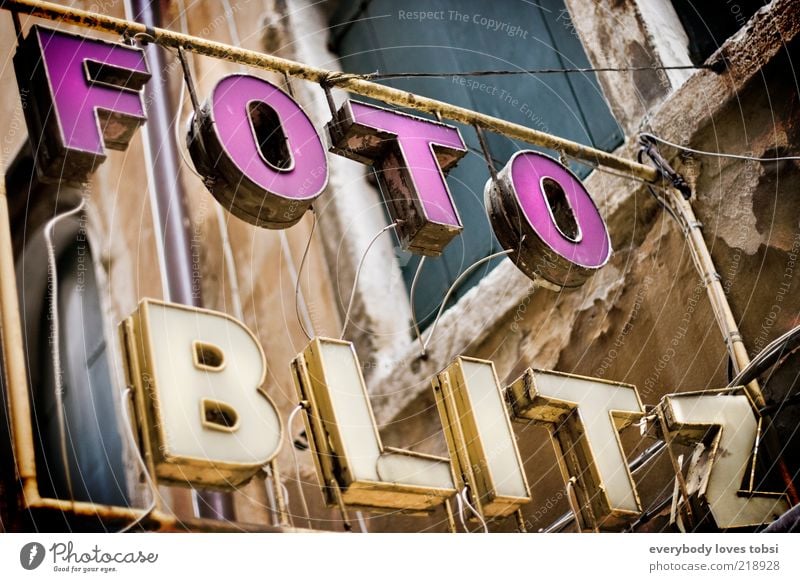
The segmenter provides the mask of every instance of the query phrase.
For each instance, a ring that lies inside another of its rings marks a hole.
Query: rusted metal
[[[10,227],[10,218],[4,178],[0,180],[0,274],[0,328],[2,332],[2,347],[4,379],[7,392],[8,405],[18,477],[21,482],[23,501],[28,506],[40,499],[36,478],[36,468],[34,452],[34,439],[31,420],[26,360],[22,333],[13,249]]]
[[[13,443],[18,478],[21,483],[22,507],[38,518],[55,512],[62,516],[67,514],[70,519],[99,519],[108,525],[114,524],[125,525],[140,519],[144,529],[166,531],[207,531],[211,532],[240,531],[276,532],[281,531],[307,531],[293,528],[230,522],[206,519],[182,519],[157,507],[153,509],[102,505],[89,502],[46,498],[41,496],[37,482],[34,439],[32,430],[30,400],[16,280],[7,200],[4,180],[0,180],[0,272],[4,274],[0,279],[0,327],[2,331],[2,353],[10,419],[14,436]]]
[[[330,151],[373,167],[388,209],[397,226],[396,232],[403,247],[415,253],[430,256],[439,256],[450,241],[462,232],[464,226],[441,223],[431,219],[426,211],[414,179],[404,159],[401,147],[393,144],[392,134],[360,125],[355,119],[352,103],[348,100],[341,107],[327,126],[331,141]],[[444,176],[466,155],[466,150],[455,149],[438,144],[432,148]],[[397,111],[398,115],[408,115]]]
[[[278,513],[281,526],[288,526],[290,523],[289,513],[281,479],[281,475],[277,460],[278,459],[273,459],[269,465],[272,480],[274,487]]]
[[[127,38],[139,37],[168,48],[176,49],[180,47],[199,54],[271,71],[280,72],[309,81],[335,87],[401,107],[406,107],[433,114],[438,114],[449,120],[480,127],[525,142],[565,153],[573,157],[608,167],[651,182],[660,180],[658,172],[652,167],[540,131],[447,103],[369,81],[367,76],[335,72],[271,55],[164,29],[38,0],[6,0],[1,7],[8,10],[46,19],[117,34]]]
[[[198,307],[202,307],[202,297],[199,289],[194,288],[194,282],[198,280],[192,256],[189,214],[187,207],[187,196],[181,180],[178,146],[173,139],[164,139],[164,135],[171,135],[173,105],[169,90],[166,59],[163,51],[159,47],[150,45],[144,49],[150,62],[153,78],[145,87],[145,95],[149,120],[144,129],[147,146],[148,165],[151,170],[154,203],[158,229],[161,233],[163,281],[166,285],[164,292],[166,300]],[[235,519],[233,500],[229,495],[216,492],[196,492],[198,515],[202,517],[230,520]],[[130,5],[135,19],[141,20],[142,34],[154,36],[155,26],[161,23],[158,4],[147,0],[132,0]],[[97,15],[100,19],[109,18]]]

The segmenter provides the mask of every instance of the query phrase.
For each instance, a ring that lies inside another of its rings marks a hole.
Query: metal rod
[[[691,507],[688,489],[683,473],[682,464],[680,460],[676,458],[672,446],[673,439],[666,422],[663,411],[659,407],[655,411],[666,447],[674,472],[677,486],[684,501],[683,505],[685,513],[690,525],[694,522],[693,512]],[[679,514],[681,510],[681,506],[678,502],[676,506]]]
[[[457,529],[455,520],[450,499],[445,499],[445,510],[447,519],[448,529],[449,533],[457,533]]]
[[[274,487],[280,523],[281,526],[287,526],[290,524],[289,515],[286,499],[283,490],[280,472],[276,458],[270,462],[270,468],[272,480]]]
[[[690,201],[684,198],[678,190],[670,187],[666,189],[671,199],[672,207],[683,223],[684,236],[688,242],[695,268],[702,278],[716,320],[725,341],[732,361],[737,372],[743,370],[751,363],[735,318],[722,285],[721,278],[717,272],[714,262],[702,233],[702,224],[697,218]],[[786,487],[786,492],[792,505],[800,503],[800,497],[794,484],[794,479],[782,455],[782,446],[773,430],[767,430],[764,436],[764,445],[768,453],[775,461],[780,476]],[[766,405],[766,401],[758,381],[754,380],[745,385],[745,390],[757,408],[762,410]],[[770,419],[765,417],[766,424],[770,425]]]
[[[672,199],[673,206],[681,217],[687,229],[685,234],[697,272],[700,274],[712,307],[713,312],[727,346],[737,373],[751,363],[735,318],[724,291],[721,280],[702,234],[702,223],[697,219],[692,206],[675,188],[669,188],[668,192]],[[763,394],[756,380],[746,386],[747,392],[758,408],[763,408],[766,404]]]
[[[515,517],[518,529],[520,533],[527,533],[527,528],[524,516],[521,509],[517,509],[515,513]]]
[[[36,479],[36,468],[34,452],[34,438],[32,429],[27,370],[22,333],[10,221],[5,181],[0,175],[0,274],[0,329],[2,333],[2,351],[9,412],[17,470],[22,484],[22,495],[26,506],[34,503],[40,498]]]
[[[340,512],[343,522],[343,529],[348,532],[352,532],[352,527],[351,523],[339,484],[335,479],[331,479],[329,484],[334,493],[334,496]]]
[[[363,76],[325,70],[275,56],[152,26],[38,0],[5,0],[3,8],[37,17],[131,37],[137,34],[147,34],[158,45],[170,48],[180,47],[199,54],[277,72],[282,72],[294,77],[343,89],[393,105],[440,115],[449,120],[477,126],[524,142],[567,153],[571,156],[622,171],[651,182],[659,181],[658,172],[652,167],[540,131],[447,103],[369,81]]]
[[[169,79],[165,73],[168,69],[164,53],[159,47],[149,44],[144,48],[151,67],[152,78],[145,87],[148,121],[143,129],[148,170],[150,174],[156,224],[162,249],[163,265],[164,298],[169,301],[199,307],[203,305],[199,290],[193,288],[194,282],[199,280],[194,271],[192,256],[190,226],[187,204],[188,197],[180,177],[179,153],[173,140],[165,137],[172,135],[171,129],[174,109],[169,90]],[[236,517],[231,495],[217,492],[196,492],[198,517],[232,520]],[[161,19],[157,3],[149,0],[130,0],[131,13],[145,33],[152,36],[152,31]]]

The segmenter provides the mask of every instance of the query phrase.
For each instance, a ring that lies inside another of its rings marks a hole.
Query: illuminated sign
[[[619,433],[645,415],[635,386],[531,368],[508,387],[501,387],[491,361],[459,356],[431,380],[450,458],[384,446],[380,437],[354,345],[340,340],[314,338],[291,364],[325,502],[392,510],[429,511],[455,498],[468,503],[478,519],[509,517],[532,499],[511,420],[537,423],[548,427],[580,529],[615,528],[640,516],[641,506]],[[120,326],[125,368],[134,397],[134,414],[140,445],[159,482],[229,490],[243,484],[278,453],[284,432],[275,405],[265,393],[266,359],[260,344],[244,324],[222,313],[146,299]],[[221,79],[194,119],[187,139],[192,157],[209,190],[230,212],[255,226],[280,229],[294,225],[328,185],[327,153],[313,124],[296,101],[271,82],[240,73]],[[17,79],[34,101],[25,111],[40,174],[48,178],[84,181],[106,157],[105,148],[124,149],[146,117],[140,92],[150,75],[142,50],[34,26],[14,57]],[[444,176],[467,152],[458,128],[350,99],[328,125],[332,151],[375,167],[403,245],[417,254],[438,255],[463,228]],[[558,161],[534,151],[519,151],[485,188],[486,208],[494,231],[513,262],[526,274],[565,288],[579,286],[610,259],[611,246],[606,224],[580,180]],[[668,441],[699,445],[691,462],[691,501],[706,505],[718,528],[757,526],[788,508],[784,496],[754,489],[755,444],[760,436],[760,415],[742,390],[730,390],[668,395],[656,408]]]
[[[261,390],[266,377],[266,360],[261,347],[253,334],[240,322],[222,313],[152,300],[143,300],[136,312],[120,325],[129,383],[135,388],[135,412],[149,453],[154,459],[157,478],[162,482],[183,484],[190,483],[216,488],[232,488],[245,482],[276,455],[281,443],[282,425],[273,401]]]
[[[29,91],[32,101],[25,111],[32,147],[36,154],[37,168],[42,176],[54,180],[72,180],[82,183],[106,157],[105,148],[124,150],[138,127],[145,122],[146,116],[140,91],[151,76],[142,49],[79,36],[34,25],[16,53],[14,63],[19,87]]]
[[[331,486],[340,488],[344,503],[384,508],[426,510],[440,504],[456,493],[449,459],[383,446],[368,397],[357,354],[351,342],[316,337],[292,363],[298,395],[307,404],[307,428],[322,486],[330,505],[335,501]]]
[[[560,461],[565,484],[573,489],[578,502],[579,518],[582,528],[595,530],[617,525],[639,515],[641,508],[639,499],[619,437],[619,431],[642,417],[644,412],[636,388],[631,385],[549,371],[529,369],[508,388],[514,419],[527,422],[532,421],[546,426],[549,430]]]
[[[459,356],[448,368],[438,374],[433,381],[436,399],[455,473],[460,477],[461,485],[468,486],[474,500],[484,515],[488,517],[508,516],[531,500],[527,481],[500,384],[492,362]]]
[[[692,446],[701,445],[692,457],[689,471],[696,478],[689,480],[690,494],[708,508],[717,527],[724,529],[757,525],[772,521],[790,508],[783,494],[755,490],[754,484],[757,446],[761,429],[758,415],[752,402],[743,389],[674,394],[665,396],[663,410],[669,437],[676,442]]]
[[[498,175],[497,183],[489,179],[485,189],[486,208],[495,233],[504,248],[513,252],[510,257],[525,274],[532,278],[539,276],[559,286],[568,287],[580,286],[598,269],[607,263],[611,255],[611,244],[605,223],[594,202],[579,179],[566,167],[552,158],[534,151],[522,151],[516,153]]]
[[[235,216],[257,226],[278,229],[286,228],[296,223],[327,185],[328,167],[325,150],[313,124],[296,101],[270,82],[250,75],[230,75],[217,83],[210,98],[202,107],[193,121],[188,141],[191,156],[206,185],[218,201]]]
[[[328,166],[325,149],[313,124],[298,103],[274,84],[252,75],[238,74],[222,78],[193,119],[187,140],[191,157],[207,188],[226,209],[239,218],[259,227],[282,229],[296,224],[328,184]],[[105,158],[105,147],[124,150],[136,128],[146,120],[140,92],[149,75],[143,51],[132,47],[89,39],[36,26],[21,44],[14,62],[20,87],[30,89],[36,106],[25,109],[39,172],[54,179],[84,181]],[[333,152],[374,166],[402,245],[412,253],[439,256],[447,244],[464,229],[444,177],[466,153],[467,149],[457,127],[369,104],[348,99],[328,125]],[[535,152],[526,151],[516,153],[494,183],[486,186],[486,205],[492,226],[503,247],[514,252],[510,258],[526,275],[566,287],[578,286],[607,262],[612,250],[605,223],[581,182],[563,164]]]
[[[457,128],[442,123],[348,99],[343,105],[329,125],[333,152],[375,166],[385,200],[394,220],[398,221],[397,232],[404,247],[411,252],[426,255],[439,255],[452,238],[461,232],[462,225],[444,176],[466,153],[467,149]]]
[[[531,421],[549,428],[569,494],[574,497],[579,526],[587,530],[606,530],[621,527],[641,515],[641,505],[619,436],[620,431],[642,419],[644,411],[635,386],[556,372],[530,369],[503,391],[491,361],[460,356],[431,381],[451,458],[440,457],[382,445],[358,358],[352,342],[317,337],[291,363],[298,397],[304,408],[307,432],[325,502],[372,508],[425,511],[441,505],[467,486],[480,514],[488,518],[509,516],[532,499],[510,420]],[[244,482],[279,451],[283,426],[271,400],[260,390],[267,372],[263,350],[245,325],[222,313],[144,299],[136,313],[121,324],[129,383],[136,389],[135,410],[146,453],[155,460],[157,479],[166,483],[229,489]],[[700,472],[693,493],[708,507],[718,527],[724,529],[747,527],[770,521],[789,507],[783,494],[753,491],[753,451],[758,431],[758,416],[743,391],[668,394],[661,404],[671,440],[685,444],[704,443],[693,463]]]

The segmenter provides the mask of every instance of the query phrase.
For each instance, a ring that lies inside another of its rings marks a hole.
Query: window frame
[[[531,302],[537,285],[505,258],[464,295],[442,313],[435,332],[439,341],[432,341],[423,359],[418,340],[409,333],[411,308],[399,264],[392,252],[388,236],[384,235],[376,243],[365,260],[354,296],[354,307],[345,339],[352,341],[361,360],[368,389],[379,426],[389,423],[424,393],[431,390],[430,379],[458,354],[469,354],[473,346],[479,347],[506,320],[512,328]],[[352,217],[363,213],[363,209],[382,203],[378,189],[366,179],[367,169],[355,162],[329,155],[330,175],[329,189],[314,208],[323,210],[317,236],[322,240],[330,274],[339,292],[338,301],[344,313],[357,266],[369,240],[390,223],[383,211],[370,213],[367,218],[352,222]],[[294,24],[294,58],[307,64],[342,71],[338,56],[331,52],[327,35],[308,33],[327,30],[327,14],[317,11],[302,24]],[[584,181],[604,216],[610,216],[627,198],[616,191],[603,191],[598,186],[618,183],[618,179],[594,171]],[[331,113],[320,89],[314,85],[297,83],[294,90],[314,122],[322,126],[330,120]],[[644,40],[658,59],[669,59],[670,48],[654,43],[646,19],[639,11],[638,3],[651,0],[636,0],[637,17],[646,34]],[[630,120],[618,118],[619,105],[600,83],[626,140],[613,151],[629,153],[627,140],[632,130]],[[660,102],[667,100],[695,71],[678,71]],[[595,22],[578,22],[575,31],[592,66],[599,66],[581,31],[582,27],[593,26]],[[401,282],[401,292],[388,294],[380,282],[387,279]],[[334,88],[332,92],[337,106],[349,95]],[[613,28],[616,18],[607,9],[600,14]],[[571,14],[574,6],[592,0],[564,0]],[[636,95],[634,80],[625,80],[625,90]],[[335,195],[343,186],[347,182],[347,196]],[[399,391],[407,391],[407,396],[398,398]],[[616,53],[613,58],[620,60],[625,55]],[[422,335],[430,334],[430,326]]]

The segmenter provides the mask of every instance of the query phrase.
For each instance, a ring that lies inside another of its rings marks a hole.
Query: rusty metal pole
[[[293,77],[342,89],[389,104],[439,115],[446,119],[475,126],[532,144],[562,152],[572,157],[610,168],[653,183],[659,180],[658,172],[653,168],[619,156],[541,131],[448,103],[418,95],[369,80],[368,76],[330,71],[272,55],[165,29],[39,0],[3,0],[0,7],[11,11],[130,37],[145,35],[152,37],[154,44],[174,49],[181,48],[202,55],[285,74]]]
[[[143,129],[147,163],[148,178],[160,256],[164,298],[169,301],[197,307],[202,307],[202,296],[199,288],[193,288],[199,278],[193,256],[189,215],[187,208],[187,196],[180,178],[180,161],[177,145],[172,137],[173,105],[169,89],[168,66],[164,48],[149,43],[145,48],[152,75],[150,82],[145,86],[145,101],[148,120]],[[218,492],[204,492],[194,491],[198,517],[233,521],[235,517],[232,495]],[[149,29],[161,24],[161,17],[157,0],[128,0],[129,15]]]

